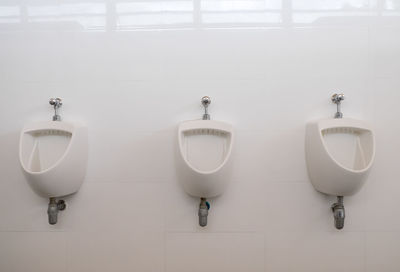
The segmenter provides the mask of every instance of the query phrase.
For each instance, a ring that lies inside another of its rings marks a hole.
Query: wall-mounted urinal
[[[182,122],[178,128],[178,156],[177,175],[182,184],[184,189],[189,195],[200,198],[199,213],[199,224],[203,227],[207,225],[207,217],[210,206],[206,199],[215,197],[223,193],[230,179],[231,165],[231,156],[234,139],[234,134],[232,125],[224,122],[211,120],[208,111],[208,107],[211,102],[210,97],[203,97],[202,101],[205,111],[202,120],[194,120]]]
[[[86,171],[88,152],[88,138],[86,126],[76,123],[62,122],[58,111],[62,104],[60,98],[50,99],[50,104],[54,106],[55,114],[52,121],[27,124],[23,129],[20,136],[19,157],[23,172],[31,188],[39,195],[49,199],[48,214],[50,224],[57,224],[58,210],[64,210],[66,206],[64,200],[56,200],[56,198],[72,194],[78,191],[85,177]]]
[[[306,130],[306,157],[309,175],[311,181],[316,190],[322,193],[339,197],[337,202],[332,205],[336,228],[341,230],[344,226],[345,212],[343,202],[343,197],[352,195],[358,192],[366,181],[375,157],[375,145],[374,132],[372,128],[367,122],[348,118],[344,118],[340,109],[342,100],[344,100],[344,94],[333,94],[332,100],[337,106],[337,111],[334,118],[320,120],[308,123]]]

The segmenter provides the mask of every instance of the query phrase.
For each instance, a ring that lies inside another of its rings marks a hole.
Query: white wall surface
[[[400,185],[399,181],[400,123],[400,0],[394,0],[225,0],[137,1],[103,0],[2,0],[0,4],[0,272],[79,272],[83,271],[192,272],[202,271],[217,272],[331,272],[400,272]],[[375,124],[377,140],[377,157],[371,176],[361,192],[353,197],[345,198],[346,224],[343,232],[334,229],[330,206],[336,199],[315,192],[308,179],[304,155],[304,127],[308,120],[332,116],[336,108],[328,98],[337,90],[347,95],[343,108],[345,116],[367,120]],[[47,200],[34,195],[24,179],[18,160],[19,131],[25,123],[51,119],[52,113],[47,100],[54,95],[63,98],[62,115],[65,121],[82,120],[88,124],[90,149],[87,177],[79,193],[66,199],[69,208],[60,214],[58,225],[50,226],[47,222]],[[209,227],[202,229],[198,225],[197,209],[199,200],[186,195],[176,181],[173,157],[175,132],[178,122],[201,117],[200,97],[210,95],[213,101],[210,110],[213,119],[234,123],[237,134],[234,159],[236,165],[230,187],[223,196],[211,200]]]

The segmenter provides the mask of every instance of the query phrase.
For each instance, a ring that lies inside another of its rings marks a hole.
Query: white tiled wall
[[[189,271],[288,272],[332,271],[355,272],[400,272],[400,185],[399,181],[400,125],[400,0],[183,0],[177,1],[79,0],[0,1],[0,272],[69,272],[90,271],[185,272]],[[370,179],[359,194],[345,199],[347,219],[344,231],[334,230],[330,206],[336,199],[315,192],[308,179],[304,157],[304,128],[307,120],[331,116],[335,110],[328,97],[336,90],[346,93],[343,109],[345,116],[369,120],[375,125],[377,136],[377,158]],[[26,122],[50,120],[52,112],[47,102],[53,95],[64,98],[62,113],[64,120],[82,120],[89,125],[90,150],[87,177],[79,193],[66,199],[68,207],[60,216],[58,225],[47,225],[47,200],[34,195],[24,179],[18,161],[19,131]],[[234,157],[235,167],[231,184],[223,196],[211,200],[209,227],[199,228],[197,214],[198,200],[185,194],[175,178],[174,147],[175,128],[180,121],[199,118],[203,112],[199,100],[204,95],[210,95],[213,101],[210,110],[212,118],[233,123],[237,133]]]

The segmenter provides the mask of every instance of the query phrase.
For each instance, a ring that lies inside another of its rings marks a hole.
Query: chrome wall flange
[[[54,109],[55,112],[52,120],[55,121],[61,121],[61,116],[59,114],[59,109],[61,108],[62,104],[62,99],[58,98],[50,98],[49,103],[51,105],[55,108]]]
[[[332,102],[336,104],[337,106],[337,111],[334,116],[334,118],[343,118],[343,113],[341,111],[341,104],[342,102],[345,98],[344,94],[340,94],[334,93],[331,98]]]
[[[205,112],[203,115],[202,119],[205,120],[210,120],[210,116],[208,112],[208,108],[211,103],[211,98],[208,96],[204,96],[203,98],[202,96],[201,102],[204,108]]]

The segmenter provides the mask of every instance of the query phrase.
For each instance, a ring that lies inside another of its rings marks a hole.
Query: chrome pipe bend
[[[340,230],[344,228],[345,216],[345,209],[343,203],[343,198],[342,196],[338,196],[338,202],[333,204],[331,208],[334,216],[334,221],[336,229]]]

